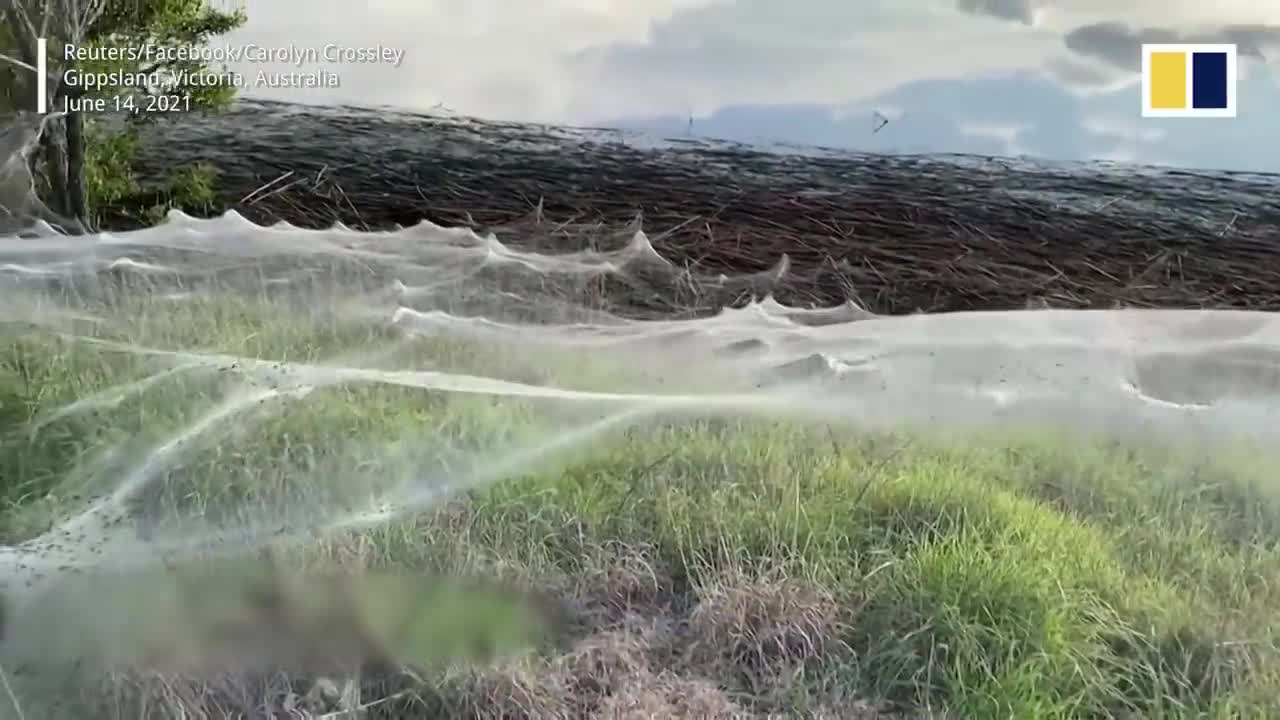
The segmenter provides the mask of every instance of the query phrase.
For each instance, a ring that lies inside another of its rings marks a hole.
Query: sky
[[[350,0],[223,0],[244,2],[249,21],[228,42],[315,49],[330,45],[403,50],[402,62],[324,64],[294,68],[282,63],[234,67],[247,73],[326,69],[338,77],[341,87],[250,90],[248,96],[327,104],[343,103],[441,111],[494,119],[614,127],[757,142],[778,142],[880,151],[967,153],[1280,172],[1280,0],[364,0],[358,13]],[[1177,41],[1237,43],[1240,55],[1237,119],[1144,119],[1140,111],[1140,44]],[[890,121],[875,133],[878,113]]]

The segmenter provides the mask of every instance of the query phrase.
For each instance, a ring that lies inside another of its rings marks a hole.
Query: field
[[[470,375],[580,391],[654,388],[664,374],[637,355],[583,354],[463,332],[413,333],[312,299],[199,288],[177,297],[163,276],[117,269],[40,296],[10,294],[0,389],[5,428],[3,534],[11,547],[6,676],[26,717],[56,717],[52,697],[73,717],[259,717],[266,708],[308,707],[320,715],[364,705],[374,717],[802,717],[1261,717],[1276,711],[1275,598],[1280,561],[1275,539],[1280,512],[1266,456],[1225,447],[1214,455],[1058,433],[870,433],[836,423],[671,407],[627,422],[627,413],[508,391],[447,392]],[[680,381],[689,389],[710,381],[686,367]]]
[[[1194,218],[1139,209],[1055,210],[1041,199],[998,200],[995,185],[964,192],[950,174],[926,197],[896,184],[912,171],[883,165],[883,208],[858,207],[865,237],[848,241],[839,281],[814,270],[831,255],[797,227],[806,216],[743,194],[770,214],[734,221],[758,234],[755,247],[708,242],[716,262],[694,263],[694,236],[654,233],[653,247],[631,243],[615,217],[491,214],[503,243],[427,228],[372,236],[186,220],[133,235],[0,240],[0,569],[5,601],[0,638],[0,718],[601,718],[1259,718],[1280,715],[1280,498],[1273,454],[1248,442],[1163,434],[1106,435],[1087,422],[959,426],[855,422],[840,410],[866,399],[832,389],[825,414],[752,380],[741,387],[716,357],[848,330],[869,317],[859,309],[708,316],[770,291],[785,299],[833,300],[841,287],[877,285],[865,303],[877,311],[1129,304],[1274,308],[1265,236],[1276,205],[1260,190],[1226,205],[1179,203]],[[238,206],[256,220],[335,211],[336,201],[279,194],[273,207]],[[1258,398],[1280,386],[1273,356],[1265,353],[1244,363]],[[1112,242],[1083,242],[1076,256],[1046,245],[1046,232],[1085,235],[1110,227]],[[970,239],[980,259],[946,258],[939,228]],[[1203,372],[1184,392],[1220,390],[1228,380]],[[795,259],[788,272],[765,273],[784,246]],[[1223,255],[1197,253],[1216,237]],[[457,197],[478,213],[484,199]],[[1041,238],[1013,248],[1014,234]]]

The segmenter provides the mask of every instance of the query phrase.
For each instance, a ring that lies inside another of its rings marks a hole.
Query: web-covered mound
[[[608,436],[691,416],[787,418],[877,430],[1041,427],[1113,435],[1156,436],[1183,444],[1213,439],[1275,440],[1280,402],[1280,325],[1271,313],[1214,311],[1031,311],[878,317],[854,305],[818,309],[781,306],[768,294],[789,272],[786,261],[761,274],[702,276],[671,264],[638,229],[601,239],[600,248],[566,253],[528,250],[488,235],[424,223],[392,232],[258,226],[233,213],[205,221],[174,212],[162,225],[134,232],[66,235],[51,220],[27,217],[0,234],[0,327],[15,386],[43,382],[54,401],[30,417],[13,413],[4,418],[6,452],[30,461],[79,442],[73,458],[50,463],[47,474],[84,497],[80,507],[51,519],[53,529],[4,551],[4,577],[29,601],[77,571],[111,572],[191,554],[245,553],[277,539],[379,525],[438,503],[452,493],[552,465]],[[20,182],[25,165],[7,166]]]

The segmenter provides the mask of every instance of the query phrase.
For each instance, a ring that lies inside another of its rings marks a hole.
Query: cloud
[[[1137,79],[1132,73],[1119,71],[1112,66],[1095,60],[1064,53],[1048,59],[1043,68],[1048,75],[1062,83],[1067,89],[1079,95],[1088,95],[1115,91],[1135,83]]]
[[[1029,25],[1035,24],[1037,11],[1042,4],[1033,0],[957,0],[957,8],[963,12],[986,15],[1006,20],[1010,20]]]
[[[677,16],[734,0],[542,0],[532,3],[503,0],[371,0],[362,4],[360,22],[352,22],[347,0],[275,0],[251,5],[247,24],[226,39],[231,43],[254,43],[269,47],[319,48],[329,43],[363,47],[385,46],[405,50],[404,62],[398,67],[382,64],[320,65],[340,77],[341,87],[317,89],[250,89],[246,95],[306,102],[380,104],[423,109],[441,104],[468,114],[526,120],[567,120],[562,111],[580,89],[573,59],[576,54],[626,43],[646,44],[654,28]],[[261,64],[243,63],[233,69],[246,73],[316,70],[315,66],[299,68],[277,62]]]
[[[491,118],[579,123],[636,112],[676,112],[703,115],[730,104],[782,102],[844,104],[923,78],[965,76],[1037,67],[1060,45],[1060,40],[1025,27],[957,11],[952,0],[793,0],[568,0],[522,3],[505,0],[370,0],[360,23],[352,23],[342,0],[278,0],[251,6],[248,24],[231,41],[313,48],[333,42],[357,46],[389,46],[406,51],[403,64],[324,67],[342,78],[339,89],[252,89],[247,95],[323,103],[348,102],[422,108],[442,107]],[[276,63],[242,70],[280,72],[297,69]],[[945,53],[935,46],[945,38]]]
[[[1127,116],[1114,117],[1100,116],[1085,117],[1081,122],[1082,129],[1091,135],[1107,140],[1124,141],[1127,145],[1140,144],[1153,144],[1163,141],[1168,135],[1167,129],[1144,124]]]
[[[727,107],[698,122],[693,130],[696,134],[742,141],[765,139],[778,142],[850,147],[865,151],[896,152],[998,154],[1026,154],[1052,160],[1110,159],[1114,161],[1191,167],[1280,172],[1280,147],[1269,141],[1280,104],[1280,89],[1269,67],[1263,66],[1240,84],[1242,112],[1239,118],[1200,122],[1141,118],[1139,88],[1134,86],[1082,96],[1038,73],[995,74],[966,80],[919,80],[844,107],[838,115],[825,105],[764,105]],[[687,117],[676,115],[663,118],[620,118],[620,126],[674,135],[686,133]],[[884,108],[893,108],[898,118],[880,131],[872,134],[871,112]]]
[[[1145,43],[1235,43],[1241,57],[1265,62],[1280,60],[1280,3],[1249,0],[1218,0],[1212,3],[1193,0],[954,0],[957,11],[1035,28],[1054,35],[1070,55],[1047,59],[1044,68],[1049,74],[1075,90],[1086,93],[1123,87],[1127,75],[1135,75],[1141,71],[1141,45]]]
[[[899,0],[810,0],[791,4],[770,0],[739,0],[734,3],[677,15],[656,27],[647,41],[598,48],[580,55],[578,84],[594,89],[591,94],[579,94],[569,114],[591,118],[684,111],[704,115],[728,104],[801,103],[847,104],[923,78],[964,78],[984,73],[1036,68],[1055,50],[1055,42],[1019,26],[1007,25],[960,12],[937,1],[904,3]],[[937,45],[945,37],[945,51]]]
[[[1199,30],[1237,26],[1257,26],[1280,25],[1280,4],[1263,0],[1094,0],[940,0],[961,11],[1065,32],[1084,25],[1111,22],[1135,26],[1149,26],[1156,20],[1164,27],[1174,30],[1191,32]]]
[[[1082,117],[1137,117],[1137,45],[1147,39],[1220,39],[1237,42],[1246,57],[1280,55],[1280,0],[702,0],[543,0],[532,4],[502,0],[367,0],[360,23],[351,22],[346,0],[275,0],[251,6],[248,24],[228,40],[274,47],[385,46],[406,51],[401,66],[367,64],[326,67],[341,76],[340,88],[258,91],[245,94],[319,103],[383,104],[415,109],[445,108],[482,117],[556,123],[593,123],[623,117],[671,116],[661,122],[686,133],[690,114],[698,118],[695,130],[710,126],[753,137],[841,145],[853,142],[883,149],[992,152],[1028,149],[1062,159],[1087,156],[1101,145],[1131,152],[1148,144],[1127,136],[1106,137],[1081,127]],[[1240,122],[1171,129],[1163,150],[1181,158],[1226,138],[1237,145],[1194,155],[1250,163],[1266,152],[1280,105],[1278,75],[1257,62],[1241,63]],[[872,110],[892,116],[891,125],[873,135]],[[274,63],[259,71],[311,70]]]
[[[957,123],[957,129],[962,135],[980,139],[994,141],[1000,144],[1000,155],[1015,156],[1027,154],[1027,150],[1021,141],[1021,136],[1033,127],[1027,124],[1012,123],[1006,124],[963,121]]]
[[[1237,51],[1243,57],[1266,61],[1265,48],[1280,44],[1280,27],[1254,25],[1250,26],[1230,26],[1207,32],[1183,33],[1167,29],[1151,27],[1136,29],[1115,21],[1082,26],[1067,33],[1063,39],[1066,47],[1083,56],[1100,60],[1118,68],[1134,72],[1141,72],[1141,45],[1148,43],[1234,43],[1238,45]]]

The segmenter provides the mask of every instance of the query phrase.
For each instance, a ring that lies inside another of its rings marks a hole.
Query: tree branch
[[[36,41],[38,36],[33,25],[31,25],[24,9],[12,4],[9,10],[4,11],[3,15],[7,24],[11,26],[18,51],[27,66],[34,70],[37,64],[37,60],[35,56]]]
[[[27,70],[33,73],[38,72],[38,68],[21,60],[14,58],[3,53],[0,53],[0,61],[4,61],[19,68]]]
[[[29,37],[34,38],[42,36],[30,19],[30,15],[25,6],[19,3],[18,0],[8,0],[9,9],[5,14],[11,18],[11,23],[14,27],[16,32],[20,29],[26,30]],[[46,4],[46,12],[49,6]]]

